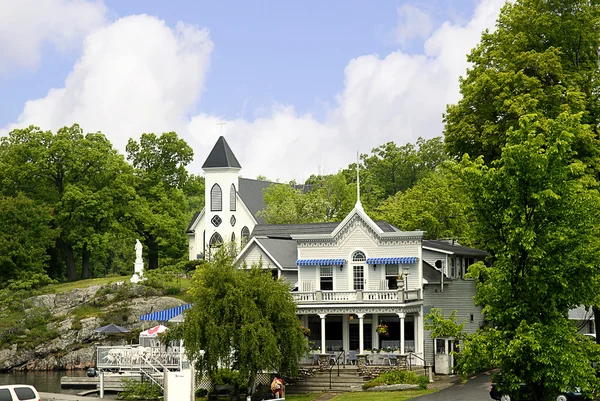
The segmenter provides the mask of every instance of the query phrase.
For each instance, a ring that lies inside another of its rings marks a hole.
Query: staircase
[[[316,393],[327,392],[339,392],[362,391],[362,386],[365,382],[363,378],[359,376],[357,367],[354,365],[346,365],[346,368],[340,367],[338,377],[338,370],[336,366],[331,372],[331,389],[330,386],[330,371],[317,372],[296,383],[287,385],[285,389],[286,394]]]

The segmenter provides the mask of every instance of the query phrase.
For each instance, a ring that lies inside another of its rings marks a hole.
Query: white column
[[[364,352],[364,313],[359,313],[361,314],[357,314],[357,315],[359,319],[359,354],[363,354]]]
[[[378,314],[373,314],[372,317],[372,323],[371,328],[372,334],[371,332],[372,344],[372,348],[374,349],[378,349],[380,348],[379,341],[379,336],[377,332],[376,331],[376,327],[378,323]]]
[[[319,316],[321,320],[321,353],[325,353],[326,351],[326,338],[325,331],[326,323],[325,325],[326,314],[319,314]]]
[[[404,347],[405,335],[404,331],[405,329],[405,313],[401,312],[402,313],[397,313],[400,319],[400,353],[402,356],[405,352],[405,345]]]
[[[346,355],[349,348],[349,321],[348,319],[349,315],[343,315],[342,319],[343,331],[342,330],[343,338],[343,343],[342,348],[346,351]]]
[[[414,351],[416,354],[418,353],[420,348],[419,345],[419,332],[418,328],[419,318],[419,314],[420,313],[416,312],[413,315],[413,321],[414,341]]]

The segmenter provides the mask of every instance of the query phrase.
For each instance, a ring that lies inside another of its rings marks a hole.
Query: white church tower
[[[221,135],[201,168],[205,171],[205,206],[204,227],[204,241],[205,249],[210,249],[219,243],[239,241],[232,228],[236,226],[236,214],[238,207],[237,195],[241,166],[225,139]]]

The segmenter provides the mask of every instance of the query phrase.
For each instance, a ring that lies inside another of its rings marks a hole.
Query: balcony
[[[379,290],[335,291],[314,291],[292,292],[292,296],[297,304],[321,303],[325,302],[330,303],[404,303],[418,301],[422,300],[422,289],[413,289],[411,290]]]

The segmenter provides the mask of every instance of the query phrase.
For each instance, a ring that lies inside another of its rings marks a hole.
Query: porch
[[[408,309],[391,307],[375,309],[381,313],[371,313],[375,308],[366,308],[354,307],[350,309],[355,313],[340,313],[330,308],[330,313],[313,313],[323,311],[315,310],[312,314],[310,309],[299,309],[300,318],[303,325],[309,329],[308,340],[313,352],[301,363],[308,364],[319,364],[319,358],[328,355],[332,360],[337,359],[339,354],[344,353],[339,363],[355,364],[362,355],[366,364],[379,365],[394,365],[400,359],[407,355],[412,354],[414,359],[411,363],[422,366],[423,350],[423,320],[420,306]],[[404,310],[404,312],[394,312],[398,310]]]

